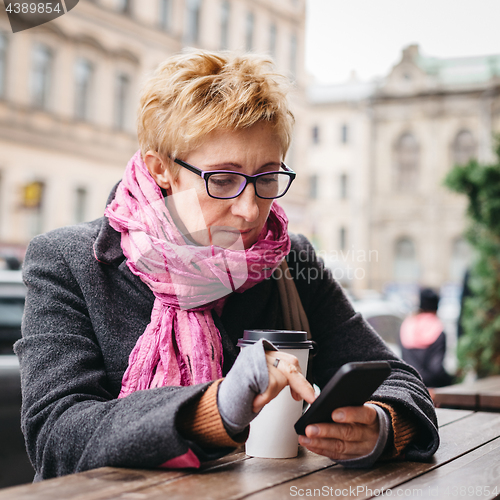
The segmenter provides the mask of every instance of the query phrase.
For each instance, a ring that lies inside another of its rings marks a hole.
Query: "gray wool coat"
[[[219,457],[229,450],[204,450],[181,435],[176,426],[176,417],[183,406],[201,396],[210,384],[185,387],[165,387],[136,392],[118,401],[122,377],[127,367],[129,354],[150,321],[154,298],[150,289],[128,269],[120,245],[120,236],[104,217],[91,222],[59,229],[37,237],[30,243],[24,265],[24,277],[28,290],[22,329],[23,337],[14,347],[20,361],[23,399],[22,408],[22,426],[29,456],[36,472],[35,481],[104,466],[152,468],[192,450],[201,461]],[[355,313],[341,288],[324,266],[305,237],[292,235],[292,250],[287,260],[310,324],[312,335],[318,346],[311,373],[314,382],[322,387],[345,362],[368,360],[389,360],[393,371],[372,398],[386,402],[418,424],[419,434],[406,450],[406,458],[413,460],[427,460],[437,449],[439,442],[435,412],[428,393],[416,371],[393,355],[381,339],[359,314]],[[220,318],[213,315],[221,334],[224,352],[223,372],[227,373],[239,352],[235,344],[245,329],[282,328],[283,324],[276,281],[270,278],[242,293],[233,293],[228,299]]]

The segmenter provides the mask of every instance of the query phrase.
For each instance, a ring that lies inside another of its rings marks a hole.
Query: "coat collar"
[[[96,260],[102,263],[110,265],[119,265],[125,258],[121,246],[121,233],[112,228],[107,217],[105,215],[102,219],[101,227],[97,237],[94,243],[94,253]],[[106,206],[110,204],[114,198],[120,181],[113,188],[107,200]]]

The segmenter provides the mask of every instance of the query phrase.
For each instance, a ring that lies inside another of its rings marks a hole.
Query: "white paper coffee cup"
[[[251,422],[249,435],[245,447],[246,454],[253,457],[268,458],[292,458],[298,455],[298,436],[293,426],[302,414],[303,402],[294,400],[288,386],[281,391],[279,395],[266,405],[255,419]],[[260,338],[265,338],[270,341],[282,352],[288,353],[297,357],[303,374],[306,375],[309,353],[313,343],[307,340],[307,332],[295,332],[280,330],[254,330],[245,332],[245,336],[249,337],[248,332],[252,332],[253,336],[261,334]],[[245,338],[237,344],[242,347],[258,340]],[[284,342],[279,341],[280,333],[286,338]],[[297,338],[294,346],[293,337]]]

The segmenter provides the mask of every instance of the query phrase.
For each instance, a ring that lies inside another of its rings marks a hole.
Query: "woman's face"
[[[256,242],[269,214],[272,200],[257,198],[253,184],[248,184],[243,192],[236,198],[225,200],[210,198],[206,191],[205,181],[198,175],[182,167],[176,179],[171,175],[169,168],[165,168],[157,154],[149,151],[145,156],[144,160],[157,184],[168,192],[167,205],[174,220],[181,231],[198,244],[209,245],[210,241],[218,246],[227,247],[232,245],[240,235],[245,248],[249,248]],[[204,171],[217,170],[227,170],[251,175],[268,171],[276,171],[280,169],[282,153],[279,140],[271,125],[264,123],[258,123],[251,127],[243,130],[218,130],[210,133],[199,147],[179,158]]]

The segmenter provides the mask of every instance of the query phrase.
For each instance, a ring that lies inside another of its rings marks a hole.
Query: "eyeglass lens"
[[[209,195],[220,198],[229,198],[237,196],[244,188],[246,181],[245,177],[236,173],[221,173],[214,174],[209,177],[207,184]],[[264,198],[275,198],[280,196],[286,191],[291,180],[289,176],[285,173],[270,173],[257,178],[255,184],[256,192],[257,196]]]

